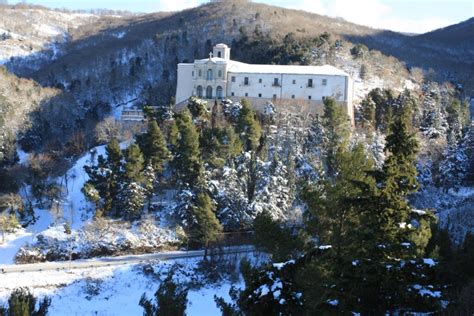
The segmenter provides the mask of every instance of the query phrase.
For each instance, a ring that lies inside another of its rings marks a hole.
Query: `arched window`
[[[212,69],[208,69],[207,74],[207,80],[213,80],[213,74]]]
[[[216,97],[219,99],[223,99],[223,90],[221,86],[218,86],[216,89]]]
[[[199,85],[197,88],[196,92],[197,96],[197,97],[202,98],[203,94],[203,90],[202,86]]]
[[[221,58],[221,54],[220,50],[217,54],[217,57],[220,58]]]
[[[213,98],[212,94],[213,90],[211,86],[208,86],[206,90],[206,97],[207,99],[211,99]]]

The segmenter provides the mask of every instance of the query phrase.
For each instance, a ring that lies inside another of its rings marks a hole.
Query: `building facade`
[[[178,75],[176,97],[176,105],[185,104],[189,97],[194,96],[209,100],[213,100],[227,98],[235,101],[244,98],[249,99],[257,110],[269,102],[283,107],[288,106],[305,109],[310,112],[322,112],[322,103],[325,97],[331,97],[344,107],[348,115],[353,119],[353,81],[348,74],[330,65],[318,66],[255,65],[238,62],[230,59],[230,48],[223,44],[217,44],[208,58],[197,60],[193,63],[178,63]]]

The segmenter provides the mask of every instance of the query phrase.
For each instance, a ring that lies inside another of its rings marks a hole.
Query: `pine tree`
[[[324,245],[332,245],[337,255],[349,255],[354,249],[353,239],[360,224],[359,213],[347,200],[353,198],[358,198],[360,191],[355,182],[366,180],[366,173],[373,168],[373,161],[367,158],[367,155],[362,144],[358,144],[352,149],[345,149],[341,148],[337,151],[335,159],[336,165],[338,172],[332,179],[325,179],[320,183],[304,190],[303,197],[308,205],[310,215],[307,224],[313,235],[317,235],[320,243]]]
[[[348,146],[348,142],[350,134],[351,128],[349,119],[347,115],[344,111],[341,106],[337,105],[336,101],[332,98],[326,98],[324,101],[324,106],[323,125],[325,130],[325,134],[327,142],[324,147],[326,158],[326,164],[328,175],[333,177],[337,172],[337,168],[336,155],[337,151]]]
[[[176,154],[176,148],[178,143],[179,135],[179,130],[177,122],[177,118],[174,120],[173,120],[171,125],[169,126],[167,135],[167,139],[169,146],[169,147],[174,154]]]
[[[371,130],[375,129],[376,124],[375,117],[376,109],[376,105],[370,97],[369,95],[365,97],[361,103],[360,108],[361,117],[362,121],[362,127],[368,129],[366,130]]]
[[[466,142],[467,138],[457,141],[454,130],[451,130],[448,134],[448,140],[444,155],[444,159],[439,167],[439,172],[441,185],[447,190],[450,188],[458,188],[466,176],[469,166],[469,160],[466,151]]]
[[[215,207],[213,203],[208,194],[204,193],[199,193],[196,198],[196,203],[192,210],[194,219],[194,224],[191,230],[191,235],[202,243],[205,247],[205,251],[204,258],[208,257],[207,256],[207,250],[209,242],[213,242],[218,240],[219,235],[222,231],[222,227],[215,215]]]
[[[122,209],[126,217],[130,219],[134,219],[139,217],[144,206],[146,194],[146,190],[144,186],[146,179],[144,177],[144,159],[142,154],[138,145],[132,144],[126,151],[126,158],[123,186],[121,197],[122,203]]]
[[[360,263],[356,267],[358,278],[352,283],[358,291],[352,303],[358,306],[357,310],[364,313],[395,311],[401,308],[428,310],[439,308],[440,301],[436,297],[426,298],[417,289],[427,286],[425,275],[430,273],[430,267],[425,266],[421,260],[431,234],[430,228],[434,218],[428,211],[414,212],[408,203],[407,196],[418,189],[417,176],[415,165],[416,154],[418,146],[417,141],[410,128],[410,118],[405,111],[395,119],[390,128],[390,133],[387,137],[386,149],[390,155],[386,160],[381,171],[372,172],[373,181],[365,181],[359,182],[361,195],[352,201],[360,213],[362,225],[355,240],[359,242],[360,246],[354,250],[353,255]],[[418,223],[414,227],[412,223]]]
[[[166,141],[156,121],[150,121],[149,123],[147,132],[145,134],[139,135],[136,138],[145,159],[146,164],[150,164],[153,168],[158,174],[163,174],[164,165],[170,158],[170,153],[167,147]]]
[[[127,148],[126,153],[126,162],[124,166],[125,171],[124,174],[125,179],[130,182],[140,182],[143,180],[144,160],[143,155],[140,148],[137,144],[132,144]]]
[[[237,133],[241,136],[242,141],[247,151],[254,151],[258,148],[260,144],[260,140],[262,133],[261,127],[259,123],[255,118],[255,112],[251,109],[251,105],[249,101],[244,99],[241,101],[242,107],[240,111],[236,129]]]
[[[33,295],[28,288],[16,288],[10,295],[8,302],[8,306],[4,307],[0,306],[0,315],[19,316],[46,316],[48,312],[49,307],[51,303],[51,299],[48,297],[44,297],[39,303],[38,309],[36,309],[36,305],[37,299]]]
[[[106,147],[107,159],[100,155],[99,154],[97,166],[84,166],[84,168],[89,177],[89,179],[82,190],[86,197],[96,204],[96,212],[106,215],[112,215],[113,213],[118,211],[119,195],[123,178],[122,153],[119,144],[116,139],[112,139]]]
[[[199,147],[199,135],[192,121],[189,111],[186,110],[178,115],[177,120],[180,136],[177,145],[176,154],[173,162],[178,174],[178,176],[182,183],[190,186],[191,188],[202,185],[204,181],[204,170]]]
[[[117,139],[114,138],[107,144],[106,149],[107,163],[113,175],[118,175],[121,173],[122,163],[122,158],[123,158],[119,143]]]
[[[463,118],[462,119],[461,103],[457,100],[455,100],[446,107],[448,128],[448,134],[451,139],[448,139],[448,143],[453,141],[456,143],[462,138]]]
[[[172,270],[163,281],[158,289],[155,293],[155,303],[151,299],[147,299],[144,292],[138,304],[143,307],[145,316],[159,316],[163,315],[170,316],[184,316],[186,311],[188,299],[187,298],[188,290],[176,283],[173,279],[174,272]]]
[[[304,242],[302,238],[294,233],[290,228],[284,227],[283,223],[272,218],[269,212],[263,211],[257,215],[254,221],[253,226],[255,234],[254,235],[254,243],[256,247],[271,255],[274,262],[283,262],[295,257],[299,254],[301,254],[304,246]]]
[[[121,206],[121,210],[126,218],[131,219],[136,219],[140,217],[145,203],[146,191],[139,183],[131,181],[133,182],[126,182],[122,190],[121,199],[122,199]]]

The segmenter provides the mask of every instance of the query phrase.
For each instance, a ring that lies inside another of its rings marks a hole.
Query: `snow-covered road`
[[[131,255],[112,257],[103,257],[91,259],[67,261],[38,263],[30,264],[8,265],[0,265],[0,269],[1,273],[30,272],[37,272],[55,270],[60,270],[81,269],[99,267],[137,263],[156,260],[161,261],[165,260],[202,257],[204,256],[204,250],[193,250],[191,251],[174,251],[137,255]],[[237,246],[235,247],[227,247],[212,253],[221,255],[226,254],[234,254],[254,252],[257,250],[252,246]]]

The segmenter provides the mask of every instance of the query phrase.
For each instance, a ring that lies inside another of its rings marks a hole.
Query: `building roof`
[[[229,66],[228,71],[235,73],[251,73],[274,74],[288,74],[327,75],[350,76],[342,70],[330,65],[316,66],[286,65],[262,65],[239,63],[231,63]]]
[[[203,59],[195,60],[195,64],[204,64],[210,62],[218,64],[228,64],[228,71],[233,73],[266,74],[290,74],[313,75],[325,75],[350,76],[347,73],[331,65],[313,66],[291,65],[271,65],[249,64],[231,60],[227,60],[223,58],[212,57]],[[186,64],[190,66],[194,64]]]

